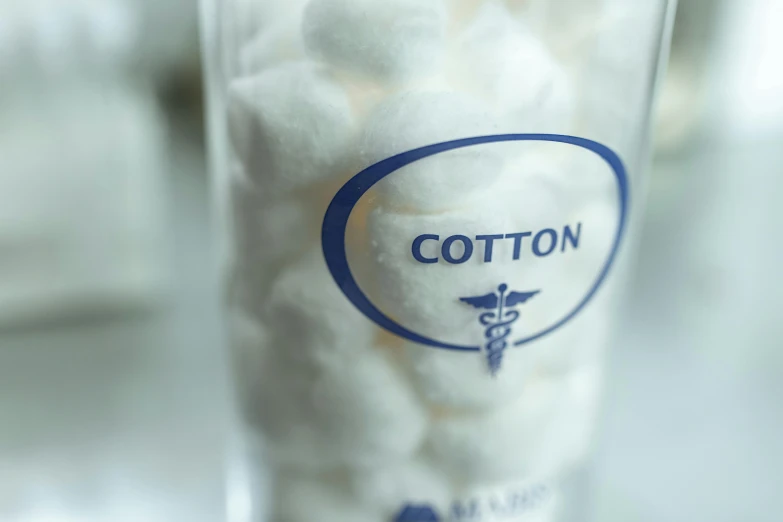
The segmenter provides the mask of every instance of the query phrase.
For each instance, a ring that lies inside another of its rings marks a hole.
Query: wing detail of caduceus
[[[508,339],[512,333],[513,326],[520,317],[520,313],[512,308],[526,302],[541,292],[540,291],[526,292],[508,292],[508,285],[502,283],[498,288],[498,292],[489,294],[483,296],[460,298],[461,301],[480,310],[490,310],[481,314],[479,318],[481,325],[485,327],[483,349],[487,357],[489,369],[493,377],[497,375],[501,367],[505,351],[508,346]]]

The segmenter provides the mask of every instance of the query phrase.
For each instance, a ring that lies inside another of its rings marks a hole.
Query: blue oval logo
[[[581,312],[590,302],[605,281],[615,261],[627,226],[630,193],[627,172],[620,157],[608,147],[595,141],[574,136],[551,134],[505,134],[461,139],[430,145],[396,155],[373,165],[356,175],[339,190],[328,207],[322,227],[322,246],[327,266],[337,285],[352,304],[370,320],[390,333],[413,342],[434,348],[466,352],[489,351],[490,368],[494,374],[500,367],[500,357],[507,344],[505,340],[510,333],[510,325],[519,315],[509,308],[535,298],[536,292],[522,293],[510,291],[504,283],[499,286],[497,294],[459,299],[467,304],[480,309],[499,309],[482,314],[482,322],[487,328],[487,336],[490,340],[487,346],[465,346],[444,342],[421,335],[394,321],[375,306],[358,285],[349,265],[346,247],[346,234],[350,217],[355,207],[364,195],[378,183],[401,169],[418,161],[453,150],[500,142],[548,142],[566,144],[588,150],[600,156],[611,168],[618,186],[619,208],[619,223],[610,252],[597,278],[583,299],[561,319],[542,331],[513,342],[513,346],[520,346],[537,340],[561,328]],[[494,321],[484,318],[493,315]]]

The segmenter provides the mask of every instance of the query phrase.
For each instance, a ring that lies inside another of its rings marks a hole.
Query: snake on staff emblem
[[[489,369],[493,377],[497,375],[500,370],[505,351],[508,346],[508,338],[511,334],[514,323],[520,318],[520,313],[512,308],[518,305],[523,304],[540,293],[540,291],[524,292],[518,292],[512,291],[507,294],[509,288],[507,284],[502,284],[498,287],[498,291],[482,296],[459,298],[463,302],[481,310],[491,310],[481,314],[479,318],[481,325],[485,327],[485,335],[486,343],[483,347],[487,357]]]

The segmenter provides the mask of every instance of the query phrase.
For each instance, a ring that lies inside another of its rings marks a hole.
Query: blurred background
[[[224,519],[222,451],[231,407],[222,350],[209,185],[205,154],[196,0],[0,0],[0,425],[0,521],[9,522],[220,521]],[[783,397],[783,279],[778,273],[783,245],[775,238],[783,217],[783,132],[783,0],[680,0],[670,68],[657,115],[654,163],[634,285],[613,358],[610,401],[597,467],[595,520],[602,522],[748,522],[780,520],[783,508],[783,417],[777,402]]]

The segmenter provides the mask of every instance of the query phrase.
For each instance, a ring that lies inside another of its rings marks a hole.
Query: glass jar
[[[579,520],[584,516],[585,480],[601,403],[605,363],[637,215],[644,197],[650,115],[659,74],[667,56],[672,7],[668,1],[568,0],[209,0],[202,4],[210,97],[210,141],[218,204],[225,224],[226,307],[247,456],[240,465],[256,477],[267,469],[273,490],[267,498],[249,477],[232,484],[230,505],[237,520],[373,522]]]

